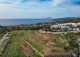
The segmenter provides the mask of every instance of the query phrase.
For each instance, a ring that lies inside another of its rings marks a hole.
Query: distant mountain
[[[76,18],[74,17],[68,17],[64,18],[60,18],[54,19],[51,21],[63,21],[72,20]]]
[[[80,18],[74,18],[74,19],[69,22],[80,22]]]
[[[54,19],[53,18],[49,17],[46,18],[50,20],[50,19]]]
[[[67,17],[65,18],[59,18],[51,20],[52,22],[59,23],[64,23],[73,22],[77,22],[75,23],[80,22],[80,18],[71,17]]]
[[[42,23],[40,24],[52,24],[61,23],[65,23],[76,22],[80,22],[80,18],[71,17],[68,17],[64,18],[58,18],[50,20],[49,18],[49,21]]]

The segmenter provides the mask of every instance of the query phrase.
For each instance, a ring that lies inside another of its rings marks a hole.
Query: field
[[[26,32],[27,41],[33,46],[40,52],[45,55],[47,54],[60,53],[67,53],[67,52],[64,48],[64,47],[68,47],[69,45],[68,41],[66,40],[68,39],[63,38],[63,36],[58,34],[52,35],[54,34],[43,34],[39,33],[36,31],[26,31],[25,34]]]
[[[7,44],[3,52],[3,55],[0,57],[6,57],[4,56],[9,57],[27,57],[25,56],[30,57],[41,57],[41,56],[38,52],[40,52],[40,53],[44,55],[57,54],[68,54],[69,51],[77,47],[77,40],[76,42],[77,38],[74,37],[75,35],[78,36],[80,35],[80,33],[78,33],[74,35],[74,33],[64,34],[66,35],[60,34],[46,34],[48,33],[43,34],[36,31],[30,30],[26,30],[28,31],[14,31],[11,36],[8,43]],[[36,51],[34,49],[34,48],[38,51],[37,54]]]
[[[24,31],[15,31],[12,33],[11,37],[10,37],[9,42],[6,44],[5,49],[3,50],[3,53],[1,57],[26,57],[27,56],[35,57],[35,56],[40,57],[40,55],[36,54],[36,52],[33,50],[26,44],[26,39],[25,40]],[[20,45],[23,49],[20,49]],[[26,51],[28,52],[25,52],[25,49],[27,49]],[[21,45],[22,45],[22,46]],[[26,48],[25,48],[26,47]],[[24,48],[25,48],[25,49]],[[27,55],[26,55],[27,54]],[[34,56],[33,55],[34,55]]]

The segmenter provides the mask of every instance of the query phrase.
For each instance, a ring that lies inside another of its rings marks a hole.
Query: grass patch
[[[60,34],[49,34],[52,36],[57,38],[61,38],[59,37],[63,38],[64,37]]]
[[[65,46],[66,43],[64,42],[65,43],[61,43],[55,42],[55,45],[54,46],[61,48]]]
[[[17,36],[17,31],[14,31],[11,36]]]
[[[35,51],[32,51],[31,56],[32,57],[42,57],[35,52]]]
[[[48,40],[43,40],[44,44],[47,44],[48,42]]]
[[[39,51],[42,51],[43,49],[43,47],[35,42],[28,40],[29,43],[33,46]]]
[[[12,37],[13,41],[11,42],[13,42],[11,46],[10,47],[8,54],[8,56],[6,57],[26,57],[26,55],[22,53],[23,52],[19,49],[19,45],[22,44],[26,44],[26,40],[28,40],[28,36],[24,34],[26,33],[25,32],[21,32],[21,31],[17,33],[15,32],[13,32],[13,39]],[[36,53],[36,52],[32,50],[31,55],[30,53],[30,57],[42,57]],[[33,46],[37,46],[37,49],[39,47],[40,50],[40,47],[37,45],[36,44],[35,42],[31,42],[30,40],[30,42]],[[18,33],[19,33],[19,34],[18,35]],[[16,35],[16,36],[15,37],[15,35]]]
[[[36,34],[36,31],[32,30],[31,33],[32,34]]]
[[[19,44],[15,44],[13,43],[10,47],[10,49],[7,57],[27,57],[23,54],[22,53],[19,49]]]
[[[12,36],[12,43],[9,50],[7,57],[26,57],[21,51],[19,48],[20,43],[21,44],[25,44],[26,43],[25,40],[24,36],[19,36],[19,33],[22,34],[24,33],[22,32],[15,31],[14,33],[13,31],[11,38]]]
[[[24,37],[25,35],[25,40],[29,42],[33,47],[34,45],[34,49],[35,47],[38,51],[42,51],[43,47],[42,49],[42,46],[41,46],[35,42],[29,40],[28,36],[27,36],[25,32],[24,35],[25,33]],[[41,56],[37,54],[33,49],[30,56],[31,57],[41,57]],[[36,32],[35,31],[31,31],[31,34],[36,34]]]
[[[21,31],[20,36],[24,36],[24,32],[22,32]]]

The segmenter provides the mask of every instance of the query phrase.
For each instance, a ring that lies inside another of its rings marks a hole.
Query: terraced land
[[[3,50],[4,50],[6,45],[9,40],[9,38],[10,34],[8,33],[7,33],[3,35],[0,35],[2,38],[0,38],[0,57],[1,57],[1,56],[3,52]]]
[[[66,39],[61,36],[62,35],[57,35],[45,34],[39,33],[36,31],[27,31],[25,32],[27,37],[27,41],[33,46],[35,47],[33,48],[35,48],[40,52],[45,55],[56,53],[67,53],[67,52],[64,48],[64,47],[68,47],[69,45]]]
[[[28,56],[33,57],[42,57],[40,55],[36,54],[36,52],[29,47],[26,43],[26,39],[24,35],[24,31],[15,31],[13,32],[12,33],[12,34],[8,43],[7,43],[5,48],[1,57],[30,57]]]
[[[67,55],[69,51],[72,49],[74,49],[74,47],[78,47],[77,46],[76,42],[77,38],[73,38],[76,34],[78,37],[80,34],[80,33],[75,34],[75,35],[72,33],[63,35],[64,34],[49,34],[45,33],[45,34],[37,32],[38,31],[29,30],[25,31],[27,30],[23,31],[25,30],[21,31],[16,31],[12,32],[12,34],[9,40],[9,41],[6,46],[3,52],[3,55],[0,57],[43,57],[43,55],[58,54],[62,54],[62,55],[66,54],[67,56],[68,57],[70,56]]]

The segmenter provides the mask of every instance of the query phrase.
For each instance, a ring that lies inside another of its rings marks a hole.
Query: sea
[[[49,19],[0,19],[0,25],[5,26],[15,25],[28,24],[32,24],[43,23],[49,21]]]

